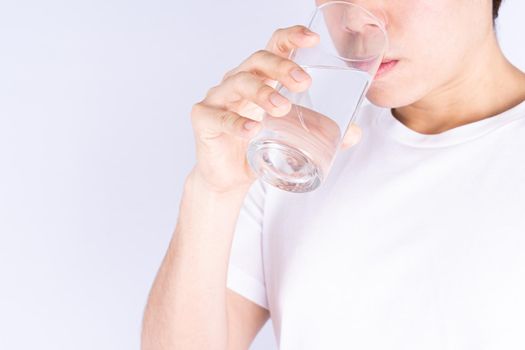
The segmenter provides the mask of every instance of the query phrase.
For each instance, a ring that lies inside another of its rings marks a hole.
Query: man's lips
[[[389,59],[385,58],[379,66],[374,78],[376,78],[385,74],[391,70],[396,66],[399,61],[400,60],[393,59]],[[353,62],[352,65],[355,68],[367,72],[365,71],[370,71],[374,62],[375,61],[363,61],[361,62]]]
[[[375,78],[379,77],[385,74],[394,68],[398,62],[398,60],[388,59],[387,59],[383,61],[378,69],[377,74],[376,72]]]

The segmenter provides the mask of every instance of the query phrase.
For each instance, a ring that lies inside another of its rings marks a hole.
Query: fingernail
[[[280,107],[288,103],[288,100],[277,92],[272,92],[274,93],[271,93],[270,97],[269,97],[272,104],[277,107]]]
[[[315,36],[313,35],[317,34],[312,31],[306,28],[304,30],[303,28],[303,33],[306,35],[311,36]]]
[[[254,121],[249,121],[244,124],[244,128],[247,130],[250,130],[256,127],[258,123]]]
[[[295,68],[291,73],[292,78],[298,82],[301,82],[307,80],[309,77],[306,72],[299,68]]]

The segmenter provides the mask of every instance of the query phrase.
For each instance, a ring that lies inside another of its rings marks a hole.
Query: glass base
[[[306,155],[298,149],[278,141],[265,139],[256,141],[249,146],[247,157],[251,168],[266,182],[276,187],[286,191],[301,193],[313,191],[321,184],[322,178],[321,172],[317,165]]]

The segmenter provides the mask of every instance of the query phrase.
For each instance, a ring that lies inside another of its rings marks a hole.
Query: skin
[[[293,91],[302,91],[307,89],[311,81],[308,76],[299,82],[294,80],[292,72],[299,67],[287,58],[292,48],[314,46],[319,40],[317,35],[305,36],[302,25],[275,30],[265,49],[255,52],[233,69],[225,74],[220,84],[211,88],[204,99],[193,106],[191,116],[195,137],[197,162],[186,179],[177,224],[167,251],[150,292],[144,314],[141,338],[141,350],[182,349],[246,349],[269,317],[268,311],[226,287],[227,268],[235,225],[245,196],[256,177],[247,164],[245,156],[248,142],[258,131],[262,114],[266,112],[275,117],[284,116],[289,113],[292,105],[288,102],[277,107],[272,103],[275,83],[279,81]],[[243,126],[254,121],[256,127],[248,130]]]
[[[256,177],[247,164],[245,155],[248,143],[261,127],[259,122],[264,112],[276,117],[286,116],[292,107],[288,101],[276,108],[273,98],[275,84],[278,80],[291,91],[305,91],[311,83],[309,76],[299,82],[295,81],[292,72],[299,67],[287,58],[293,48],[315,46],[319,40],[319,36],[303,34],[301,25],[275,30],[265,49],[255,53],[225,75],[219,84],[209,90],[204,99],[193,106],[191,116],[195,137],[197,162],[186,179],[177,226],[149,296],[144,316],[142,332],[142,350],[176,349],[247,349],[255,336],[270,316],[267,310],[226,288],[227,267],[235,225],[245,196]],[[493,31],[490,0],[371,0],[359,2],[385,21],[391,43],[386,58],[399,60],[394,69],[374,80],[367,97],[375,104],[392,108],[395,116],[408,127],[420,133],[433,134],[498,114],[525,100],[525,75],[509,63],[500,51]],[[345,137],[346,146],[359,142],[360,129],[352,127]],[[253,123],[254,129],[245,129],[247,123]]]
[[[385,22],[390,44],[385,58],[399,60],[394,69],[374,80],[367,96],[373,104],[391,108],[395,117],[410,129],[423,134],[434,134],[499,114],[525,100],[525,74],[511,64],[504,56],[498,44],[493,25],[491,0],[391,0],[387,1],[352,1],[368,9]],[[320,4],[327,1],[316,1]]]

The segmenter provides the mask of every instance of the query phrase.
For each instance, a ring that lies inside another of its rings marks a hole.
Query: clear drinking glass
[[[265,182],[284,190],[294,192],[308,192],[316,189],[327,176],[349,126],[353,123],[359,107],[378,68],[388,45],[388,41],[384,24],[369,11],[362,7],[347,1],[329,1],[317,7],[310,20],[308,28],[320,35],[320,43],[310,48],[299,48],[292,51],[289,58],[301,66],[312,77],[312,82],[308,90],[298,93],[291,92],[279,83],[275,88],[292,102],[291,112],[283,117],[274,117],[265,113],[262,122],[263,128],[250,142],[247,153],[247,158],[251,167]]]

